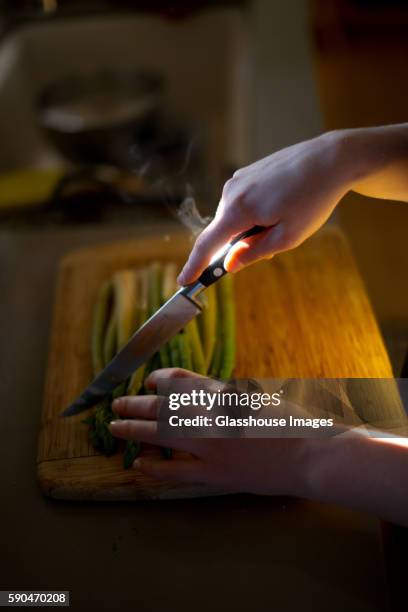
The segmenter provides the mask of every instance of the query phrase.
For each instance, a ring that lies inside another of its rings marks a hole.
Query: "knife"
[[[190,321],[201,312],[202,307],[198,299],[199,294],[227,273],[224,264],[225,259],[232,246],[241,240],[260,233],[268,228],[261,226],[255,226],[250,229],[241,233],[223,247],[210,264],[202,273],[198,280],[181,288],[134,333],[127,343],[81,394],[60,416],[66,417],[78,414],[98,403],[106,396],[112,393],[114,389],[132,375],[137,368],[149,359]]]

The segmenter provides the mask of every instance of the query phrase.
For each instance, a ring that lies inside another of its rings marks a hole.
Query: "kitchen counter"
[[[42,497],[36,482],[36,452],[54,285],[58,260],[63,253],[80,245],[145,234],[154,227],[162,233],[169,233],[172,224],[152,225],[148,227],[109,230],[92,228],[77,230],[64,229],[0,233],[0,254],[2,269],[0,388],[3,415],[1,434],[3,457],[0,468],[3,491],[1,510],[3,565],[1,572],[2,589],[58,589],[71,591],[71,609],[81,611],[127,609],[131,607],[138,611],[168,609],[206,611],[223,607],[245,610],[266,607],[287,612],[312,605],[315,612],[331,610],[384,611],[386,594],[378,521],[364,514],[316,503],[242,495],[198,500],[128,503],[84,503],[55,501]]]

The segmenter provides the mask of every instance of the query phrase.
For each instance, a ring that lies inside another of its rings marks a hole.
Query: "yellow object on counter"
[[[0,174],[0,211],[15,208],[31,207],[41,204],[49,199],[57,183],[64,174],[63,169],[22,169]]]

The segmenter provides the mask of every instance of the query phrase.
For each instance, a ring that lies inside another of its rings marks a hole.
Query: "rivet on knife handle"
[[[227,273],[227,271],[224,266],[225,259],[232,246],[241,240],[260,233],[268,228],[261,226],[255,226],[241,233],[237,236],[229,243],[228,243],[223,251],[202,273],[197,282],[206,287],[207,287],[218,280]]]

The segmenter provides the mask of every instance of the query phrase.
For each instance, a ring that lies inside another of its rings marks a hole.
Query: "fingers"
[[[139,420],[129,420],[125,419],[123,420],[115,420],[110,423],[110,432],[115,437],[128,440],[137,440],[143,442],[160,445],[157,426],[157,421]]]
[[[254,240],[257,241],[255,236],[253,241],[249,240],[251,239],[242,240],[234,244],[233,246],[227,254],[224,261],[224,265],[226,270],[231,273],[235,273],[244,267],[245,263],[242,263],[242,260],[245,256],[245,252],[252,249],[254,244]]]
[[[127,396],[116,399],[112,405],[112,410],[119,416],[123,418],[131,418],[136,419],[138,418],[146,420],[157,420],[161,398],[153,395],[149,395],[145,396]]]
[[[294,247],[298,244],[292,233],[282,224],[279,223],[261,234],[237,243],[231,249],[225,259],[224,265],[229,272],[236,272],[249,265],[261,259],[270,258],[277,253]]]
[[[204,463],[200,460],[192,458],[190,459],[178,459],[166,460],[154,458],[140,457],[134,462],[133,466],[141,471],[145,474],[159,480],[164,480],[202,483],[206,482],[206,471]]]
[[[239,218],[230,218],[222,214],[215,217],[213,221],[208,225],[198,237],[194,245],[187,262],[181,272],[177,280],[180,285],[185,285],[194,282],[209,263],[215,253],[230,240],[232,236],[238,233],[241,229]]]
[[[156,391],[158,382],[160,380],[172,378],[202,378],[202,376],[191,371],[180,368],[163,368],[154,371],[146,378],[145,383],[146,388],[150,391]]]
[[[159,436],[158,429],[157,420],[124,419],[122,420],[116,420],[111,422],[109,428],[111,433],[114,437],[126,440],[134,440],[151,444],[168,447],[189,452],[194,452],[195,448],[200,446],[200,441],[196,439],[177,438],[171,439],[164,439]],[[142,400],[144,398],[134,398]]]

